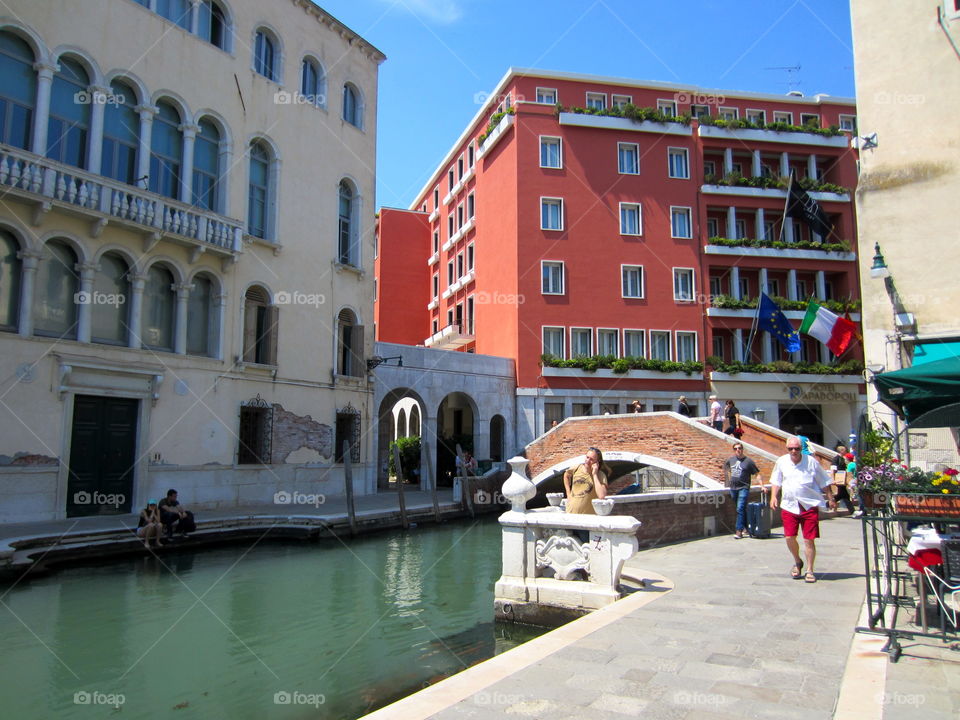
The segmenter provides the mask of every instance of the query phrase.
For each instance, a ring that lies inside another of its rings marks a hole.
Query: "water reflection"
[[[0,705],[8,718],[91,717],[92,708],[74,703],[74,693],[123,694],[123,718],[182,717],[225,718],[354,718],[525,640],[492,623],[493,585],[500,572],[500,526],[492,520],[422,527],[406,533],[372,535],[345,544],[331,539],[317,544],[261,543],[249,553],[249,545],[139,558],[114,564],[71,569],[16,585],[6,594],[0,614],[5,646],[0,661]],[[97,715],[113,714],[114,708],[99,707]]]

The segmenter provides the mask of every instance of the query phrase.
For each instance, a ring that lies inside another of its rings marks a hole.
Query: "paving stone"
[[[618,695],[609,694],[605,694],[595,701],[589,706],[591,710],[594,709],[618,713],[631,716],[637,716],[643,713],[649,704],[646,700]]]
[[[721,653],[710,653],[704,662],[742,668],[749,668],[755,663],[753,658]]]
[[[779,702],[782,695],[782,691],[774,687],[758,686],[753,686],[725,680],[716,682],[711,689],[712,692],[735,697],[751,700],[759,700],[767,702]]]

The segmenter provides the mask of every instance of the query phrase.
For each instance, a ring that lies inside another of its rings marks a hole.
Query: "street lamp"
[[[870,272],[872,278],[881,279],[889,277],[890,273],[880,249],[879,243],[875,243],[875,254],[873,258],[873,263],[871,267]]]
[[[765,414],[765,409],[758,407],[751,412],[754,419],[760,422],[764,422]]]

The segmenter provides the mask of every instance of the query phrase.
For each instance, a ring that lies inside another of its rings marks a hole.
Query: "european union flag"
[[[779,308],[765,293],[761,293],[758,307],[757,326],[758,330],[767,331],[781,343],[788,352],[796,352],[800,350],[801,346],[799,335],[793,328],[790,322]]]

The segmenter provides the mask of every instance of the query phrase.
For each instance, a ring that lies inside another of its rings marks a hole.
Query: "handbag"
[[[743,436],[745,432],[743,428],[741,427],[736,427],[733,431],[732,435],[733,434],[735,438],[739,439]]]

